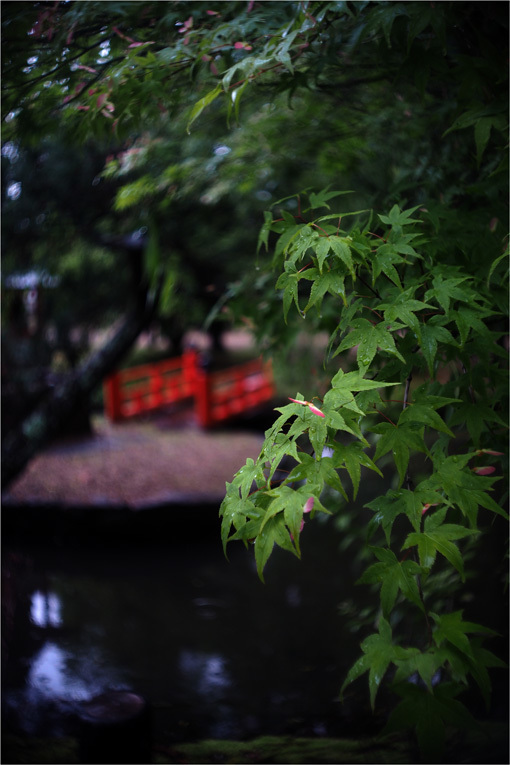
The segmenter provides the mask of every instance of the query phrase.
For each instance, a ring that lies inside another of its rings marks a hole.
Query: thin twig
[[[381,296],[378,292],[378,291],[365,281],[363,277],[359,274],[358,273],[357,278],[380,300],[382,300]]]
[[[408,376],[406,380],[405,390],[404,394],[403,409],[407,408],[408,403],[410,386],[412,379],[412,371],[411,371]]]

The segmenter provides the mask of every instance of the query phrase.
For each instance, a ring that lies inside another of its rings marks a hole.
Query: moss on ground
[[[296,763],[313,763],[320,765],[327,763],[350,763],[354,765],[358,763],[406,763],[410,761],[410,751],[408,746],[395,738],[384,740],[372,740],[316,739],[269,736],[245,742],[207,740],[196,743],[182,744],[167,750],[166,754],[155,750],[155,763],[187,763],[197,765],[204,763]]]
[[[154,745],[152,762],[158,765],[179,763],[183,765],[222,764],[290,764],[313,763],[317,765],[348,763],[352,765],[373,763],[392,764],[420,762],[416,751],[406,738],[396,735],[391,736],[361,739],[319,739],[273,736],[261,737],[245,742],[222,740],[207,740],[191,743],[181,743],[170,746]],[[457,734],[450,738],[447,752],[442,760],[443,763],[508,763],[508,726],[502,723],[484,723],[479,728],[468,732],[462,738]],[[42,739],[5,734],[2,743],[2,764],[7,765],[18,763],[69,765],[80,762],[78,744],[74,738]]]
[[[22,763],[42,765],[52,764],[57,765],[73,765],[80,762],[79,758],[78,741],[73,738],[39,738],[9,734],[3,734],[2,739],[2,755],[1,760],[3,765],[8,765]]]

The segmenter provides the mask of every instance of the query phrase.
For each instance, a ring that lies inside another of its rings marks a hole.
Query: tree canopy
[[[152,249],[152,278],[164,271],[163,305],[177,323],[182,306],[188,305],[197,270],[205,273],[214,300],[230,281],[242,277],[234,251],[250,254],[261,213],[268,204],[308,186],[355,189],[347,201],[347,211],[396,203],[427,204],[431,219],[447,227],[453,212],[475,207],[484,220],[487,240],[494,241],[506,226],[507,20],[502,3],[187,2],[114,2],[26,3],[4,2],[2,18],[3,147],[41,145],[41,139],[57,135],[57,142],[82,147],[93,140],[108,161],[103,180],[117,180],[115,234],[154,224],[166,246]],[[90,231],[90,193],[73,212],[74,225]],[[465,216],[461,228],[467,243],[474,227],[480,232],[480,217]],[[102,229],[111,214],[108,204],[115,190],[103,195]],[[19,248],[19,226],[9,240],[14,254]],[[19,163],[9,183],[19,183]],[[103,182],[94,190],[96,210]],[[55,183],[46,196],[59,198]],[[72,200],[64,183],[65,204]]]

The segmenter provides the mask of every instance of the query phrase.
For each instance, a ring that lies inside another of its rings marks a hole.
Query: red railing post
[[[195,410],[199,424],[203,427],[207,427],[212,424],[211,399],[211,382],[210,377],[204,369],[197,364],[195,368]]]
[[[149,399],[150,403],[150,408],[156,408],[163,404],[163,379],[156,364],[154,365],[152,374],[149,380],[149,385],[150,395]]]
[[[182,356],[182,381],[184,389],[188,395],[195,395],[197,379],[197,371],[199,370],[198,359],[198,353],[192,349],[186,349]]]
[[[122,419],[120,385],[119,373],[114,373],[105,380],[103,384],[103,390],[104,404],[107,417],[112,421],[117,421]]]

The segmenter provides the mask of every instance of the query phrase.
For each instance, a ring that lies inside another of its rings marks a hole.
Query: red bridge
[[[200,426],[208,427],[250,410],[274,397],[275,393],[271,364],[258,359],[217,372],[208,372],[200,366],[200,355],[195,351],[187,351],[179,358],[117,371],[105,380],[103,386],[105,413],[110,420],[117,421],[188,399],[194,399],[195,412]]]

